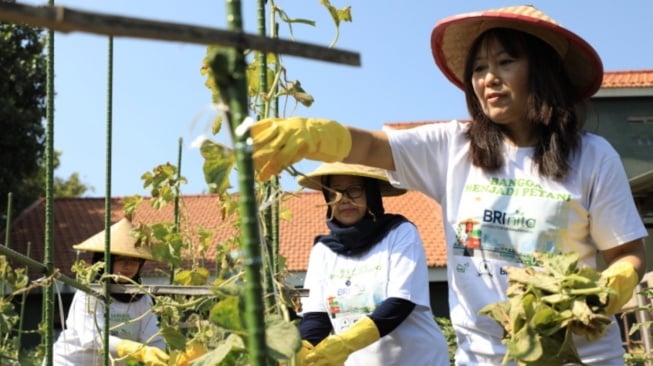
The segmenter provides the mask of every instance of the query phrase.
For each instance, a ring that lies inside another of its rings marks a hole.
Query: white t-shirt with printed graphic
[[[104,303],[100,300],[81,291],[77,290],[74,295],[66,321],[66,327],[53,345],[53,364],[57,366],[103,365],[103,355],[102,351],[103,333],[99,331],[104,328]],[[150,341],[147,345],[165,350],[165,344],[161,336],[153,336],[159,331],[157,317],[150,311],[153,304],[151,296],[143,295],[139,300],[129,303],[125,303],[113,300],[110,305],[110,327],[113,329],[109,338],[109,346],[112,357],[116,357],[115,347],[121,340],[126,339],[143,343]],[[115,365],[125,365],[126,361],[111,363]],[[119,324],[123,325],[114,329]]]
[[[418,190],[435,199],[443,209],[447,247],[450,314],[459,342],[456,358],[459,365],[500,364],[506,347],[501,343],[502,329],[492,318],[478,315],[478,311],[487,304],[505,300],[507,274],[501,268],[505,266],[518,266],[529,262],[534,251],[574,251],[579,253],[583,264],[596,267],[597,250],[605,250],[648,235],[633,201],[626,175],[619,156],[604,138],[588,133],[582,137],[582,147],[571,162],[570,177],[564,182],[542,179],[533,168],[532,158],[533,148],[521,148],[505,145],[505,165],[500,171],[487,174],[470,163],[468,152],[469,144],[464,135],[467,124],[454,121],[401,130],[387,130],[396,170],[388,173],[391,182],[398,187]],[[586,364],[623,365],[622,348],[617,323],[612,323],[607,336],[590,344],[582,338],[575,339],[581,356]]]
[[[322,243],[316,243],[311,251],[304,287],[310,290],[309,297],[302,299],[302,312],[328,312],[335,332],[339,333],[346,329],[363,316],[370,314],[389,296],[412,301],[416,306],[409,316],[393,331],[367,347],[351,354],[344,364],[348,366],[358,365],[363,366],[384,365],[449,366],[449,359],[446,341],[433,317],[429,300],[428,273],[422,241],[414,224],[405,222],[389,232],[384,239],[361,256],[349,257],[336,254]]]

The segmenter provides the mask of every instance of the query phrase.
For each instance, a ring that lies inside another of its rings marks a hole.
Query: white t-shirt
[[[310,290],[309,297],[302,299],[302,312],[328,312],[335,332],[342,332],[363,316],[370,314],[387,298],[394,297],[408,300],[416,304],[414,310],[399,326],[376,342],[350,355],[344,365],[379,366],[405,365],[420,366],[449,366],[449,359],[446,341],[433,317],[429,300],[428,273],[422,241],[417,230],[413,224],[407,222],[401,224],[387,234],[385,238],[362,255],[349,257],[336,254],[323,244],[318,242],[311,251],[304,287]]]
[[[441,205],[447,246],[447,270],[449,285],[450,316],[458,336],[457,365],[500,365],[506,347],[501,343],[502,329],[492,318],[478,315],[478,311],[487,304],[505,300],[507,274],[501,268],[505,266],[520,266],[528,262],[533,251],[576,251],[584,265],[596,267],[597,250],[605,250],[648,235],[635,207],[626,175],[619,156],[606,140],[596,135],[587,133],[582,137],[582,147],[571,162],[570,176],[563,183],[541,178],[533,167],[532,160],[533,148],[519,148],[505,145],[505,166],[497,172],[487,174],[472,165],[468,154],[469,144],[464,134],[467,124],[454,121],[401,130],[387,130],[396,170],[388,173],[391,182],[398,187],[418,190],[435,199]],[[589,344],[583,337],[575,340],[583,361],[588,364],[623,365],[623,352],[617,323],[612,323],[607,336]]]
[[[104,302],[79,290],[74,294],[66,322],[66,328],[59,336],[53,347],[53,364],[57,366],[90,366],[103,366],[103,333],[99,330],[104,328]],[[157,317],[149,311],[153,304],[151,297],[145,295],[136,301],[129,303],[120,302],[113,300],[110,305],[110,327],[124,323],[130,320],[136,319],[147,312],[143,318],[126,324],[112,331],[109,340],[109,346],[112,357],[116,357],[115,347],[120,340],[127,339],[143,343],[148,341],[159,330]],[[165,344],[161,337],[157,336],[147,345],[165,349]],[[115,362],[114,365],[123,365],[127,362]]]

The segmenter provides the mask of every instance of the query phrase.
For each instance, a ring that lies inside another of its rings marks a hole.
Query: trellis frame
[[[64,7],[54,6],[54,0],[50,0],[48,7],[40,7],[11,3],[0,2],[0,21],[20,23],[49,29],[48,46],[48,63],[46,157],[46,197],[45,248],[44,265],[16,252],[2,251],[26,265],[41,271],[47,276],[58,275],[53,265],[53,202],[54,102],[54,69],[53,65],[54,45],[54,31],[66,33],[76,31],[105,35],[109,36],[111,50],[113,37],[118,36],[209,45],[214,44],[233,48],[235,52],[241,54],[248,49],[293,56],[353,66],[360,66],[360,57],[357,53],[293,41],[243,33],[240,10],[240,0],[226,0],[229,13],[229,30],[111,15],[76,10]],[[52,365],[53,324],[54,298],[53,286],[48,286],[44,292],[45,342],[45,364]],[[262,350],[264,343],[260,329],[248,329],[251,343],[249,349],[254,366],[262,366],[265,362]],[[237,151],[239,165],[246,168],[245,177],[241,177],[241,189],[253,192],[252,166],[251,155],[245,150]],[[232,98],[230,107],[241,118],[247,115],[246,94]],[[244,244],[251,249],[254,239],[259,240],[258,226],[246,223]],[[260,280],[259,276],[253,276],[260,268],[260,258],[250,258],[246,268],[252,280]],[[95,290],[67,277],[58,276],[61,280],[79,289],[102,298]],[[108,255],[110,205],[105,220],[105,259]],[[249,300],[261,298],[261,286],[253,286],[247,296]],[[252,200],[240,204],[241,210],[251,211]],[[243,85],[237,85],[230,89],[238,94],[244,92]],[[231,122],[232,132],[243,119],[239,118]],[[247,325],[263,324],[262,319],[249,320]],[[107,171],[111,173],[110,153],[107,157]],[[110,136],[111,110],[108,114],[108,135]],[[110,288],[107,284],[104,289],[105,297]],[[106,191],[110,192],[110,180]],[[179,290],[167,286],[167,290]]]

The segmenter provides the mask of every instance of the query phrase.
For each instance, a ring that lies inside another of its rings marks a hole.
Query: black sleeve
[[[390,297],[382,302],[369,317],[373,320],[379,332],[381,337],[391,332],[408,317],[415,307],[415,303],[408,300],[392,297]]]
[[[299,330],[301,338],[308,341],[313,345],[316,345],[330,334],[332,330],[332,325],[327,312],[310,312],[304,314],[299,325]]]

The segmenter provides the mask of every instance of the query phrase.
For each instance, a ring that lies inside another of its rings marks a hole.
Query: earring
[[[330,214],[327,220],[328,221],[333,221],[335,217],[335,214],[333,209],[331,209],[330,212]]]
[[[375,223],[376,220],[376,215],[371,211],[372,210],[368,208],[367,211],[368,213],[372,218]]]

